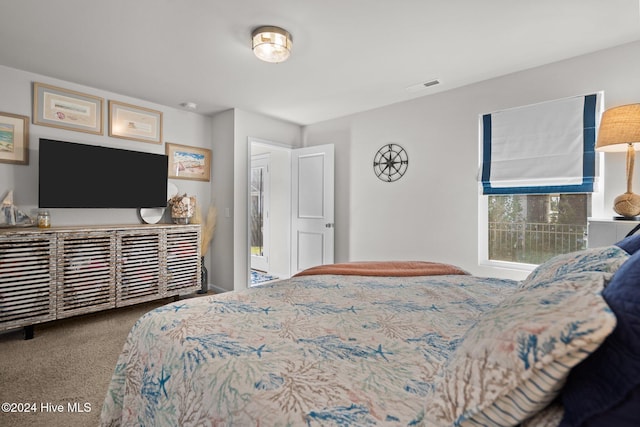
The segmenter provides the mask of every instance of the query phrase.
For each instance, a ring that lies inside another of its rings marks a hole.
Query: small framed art
[[[103,135],[103,98],[45,84],[35,82],[33,93],[33,124],[55,127],[70,130]]]
[[[182,145],[170,143],[166,143],[165,148],[165,153],[167,154],[169,167],[168,178],[206,181],[210,181],[211,165],[211,158],[212,154],[211,150],[203,148]]]
[[[162,140],[162,112],[142,107],[132,105],[110,100],[109,103],[109,136],[126,139],[152,143],[160,144]]]
[[[29,117],[7,113],[0,113],[0,162],[4,163],[19,164],[24,165],[28,164],[28,129]]]

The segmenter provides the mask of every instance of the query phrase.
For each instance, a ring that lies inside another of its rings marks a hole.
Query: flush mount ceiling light
[[[292,38],[289,32],[279,27],[271,26],[261,26],[252,31],[252,48],[255,55],[260,59],[267,62],[278,63],[287,60],[290,55],[292,44]]]

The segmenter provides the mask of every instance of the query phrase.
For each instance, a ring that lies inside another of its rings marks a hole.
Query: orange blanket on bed
[[[453,275],[467,275],[469,273],[455,266],[447,264],[431,262],[417,261],[386,261],[382,262],[370,261],[368,262],[353,262],[322,265],[314,267],[304,270],[294,275],[294,277],[298,276],[313,275],[350,275],[373,276],[391,276],[395,277],[412,276]]]

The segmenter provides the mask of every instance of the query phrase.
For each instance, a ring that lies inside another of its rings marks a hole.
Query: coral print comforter
[[[543,410],[558,394],[571,368],[597,349],[614,328],[617,320],[600,294],[611,277],[630,255],[615,246],[563,255],[540,266],[525,281],[519,282],[447,272],[443,275],[399,277],[321,274],[301,276],[242,291],[175,302],[145,314],[132,329],[116,366],[100,418],[103,426],[464,426],[515,426],[526,420],[536,426],[556,425],[561,412],[553,410],[550,423],[530,419],[546,414]]]
[[[458,344],[462,335],[485,309],[493,306],[513,290],[515,282],[460,275],[399,278],[324,275],[305,276],[244,291],[182,301],[164,306],[145,315],[132,330],[116,368],[102,414],[102,425],[191,426],[223,425],[244,426],[419,424],[424,416],[424,400],[434,373]]]

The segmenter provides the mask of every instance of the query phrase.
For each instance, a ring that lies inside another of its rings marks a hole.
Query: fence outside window
[[[489,222],[489,259],[534,264],[540,264],[556,255],[586,249],[587,245],[586,239],[587,225],[581,224],[538,223],[518,222]]]

